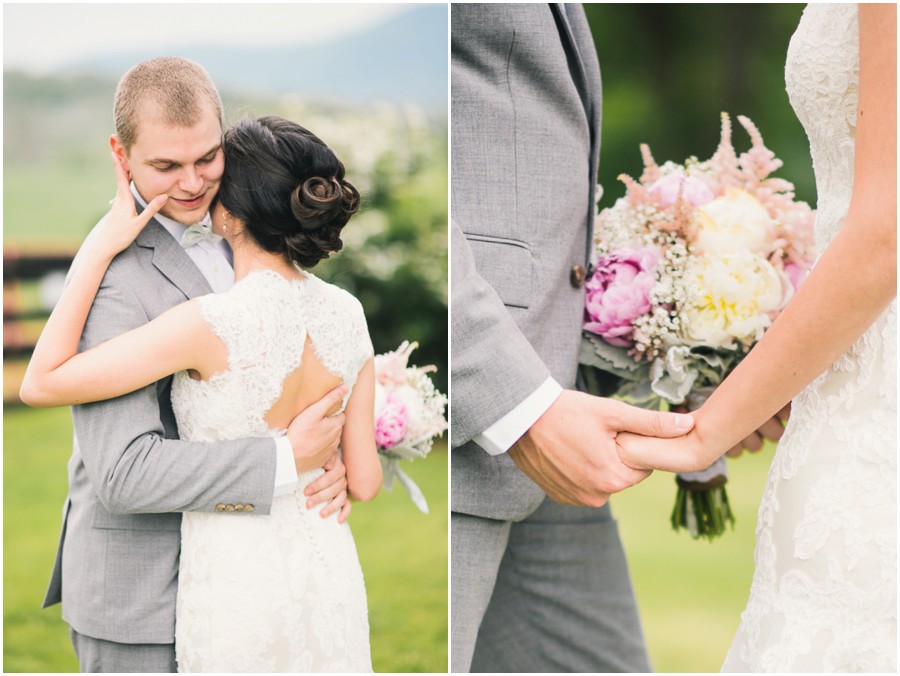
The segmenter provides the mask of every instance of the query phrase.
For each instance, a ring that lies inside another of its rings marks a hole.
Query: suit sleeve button
[[[220,512],[225,510],[225,505],[221,503],[220,503],[215,506],[215,511]]]
[[[235,509],[234,505],[229,504],[225,506],[225,511],[228,512],[233,512]]]
[[[254,511],[254,507],[252,504],[248,504],[244,506],[244,511],[249,513]]]

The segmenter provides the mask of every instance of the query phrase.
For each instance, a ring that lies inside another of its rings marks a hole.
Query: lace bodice
[[[294,491],[273,498],[269,514],[190,512],[183,514],[176,611],[176,655],[180,672],[320,673],[325,672],[371,672],[371,660],[364,579],[348,524],[337,524],[336,513],[323,520],[319,513],[323,505],[307,508],[303,487],[323,473],[321,469],[301,474]],[[249,273],[228,292],[199,298],[203,317],[228,350],[228,367],[205,381],[192,380],[185,371],[175,375],[171,397],[182,439],[212,441],[282,434],[266,425],[265,416],[281,395],[285,378],[301,365],[307,340],[322,366],[352,388],[360,370],[373,353],[360,303],[346,292],[307,273],[303,281],[289,281],[271,270]]]
[[[285,378],[300,366],[307,335],[321,365],[348,385],[347,400],[360,370],[373,351],[361,305],[349,293],[310,274],[303,281],[289,281],[273,271],[256,271],[243,278],[228,293],[207,295],[199,299],[203,317],[228,349],[228,368],[205,381],[194,380],[185,372],[177,373],[173,382],[172,399],[181,438],[196,441],[226,440],[257,436],[276,436],[284,431],[269,429],[264,417],[280,396]]]
[[[803,126],[809,140],[818,194],[816,229],[816,242],[820,254],[837,233],[848,210],[852,191],[859,71],[857,11],[856,4],[809,4],[805,10],[800,24],[789,45],[785,73],[786,86],[791,104]]]
[[[723,671],[896,671],[896,571],[897,565],[896,442],[896,305],[895,301],[846,353],[795,398],[787,431],[778,446],[760,507],[757,529],[756,567],[748,604]],[[809,4],[787,51],[786,82],[790,100],[808,135],[815,172],[818,197],[815,237],[820,255],[842,227],[849,208],[853,177],[859,72],[857,6],[844,4]]]

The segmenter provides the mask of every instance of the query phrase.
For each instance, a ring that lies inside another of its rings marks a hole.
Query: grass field
[[[675,490],[671,475],[657,473],[638,486],[612,499],[626,548],[654,669],[661,672],[717,672],[739,621],[750,584],[756,512],[772,451],[768,450],[730,462],[729,494],[737,516],[736,528],[714,543],[692,540],[685,534],[672,532],[667,521]],[[407,469],[427,495],[432,513],[426,517],[414,509],[400,487],[370,503],[355,506],[351,520],[367,581],[374,666],[381,672],[441,672],[447,668],[447,497],[446,450],[442,445],[426,460],[410,464]],[[65,467],[71,445],[71,426],[67,409],[37,410],[11,407],[4,415],[4,672],[66,672],[77,668],[57,606],[43,611],[39,608],[53,559],[66,486]]]
[[[661,672],[718,672],[737,628],[749,591],[753,568],[753,553],[757,512],[774,447],[768,446],[756,454],[744,454],[740,459],[729,461],[728,493],[736,518],[735,528],[716,541],[693,540],[683,531],[676,534],[668,523],[676,488],[672,474],[656,472],[639,485],[612,498],[612,507],[617,519],[631,570],[653,668]]]
[[[448,607],[447,602],[447,451],[441,443],[427,459],[407,464],[405,468],[424,491],[432,513],[426,516],[417,511],[399,486],[391,493],[383,492],[374,502],[354,505],[351,522],[367,583],[374,668],[381,672],[442,672],[447,670]],[[52,565],[61,519],[61,509],[66,493],[66,464],[71,448],[71,425],[68,409],[35,410],[9,407],[4,415],[4,672],[65,672],[78,671],[65,624],[61,621],[59,606],[41,611],[40,606]]]

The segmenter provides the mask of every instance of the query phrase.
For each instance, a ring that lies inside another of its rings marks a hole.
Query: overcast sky
[[[148,43],[164,47],[184,44],[191,41],[198,45],[223,44],[260,45],[312,43],[355,31],[409,9],[409,4],[246,4],[242,3],[188,4],[3,4],[3,47],[4,69],[19,69],[37,73],[47,73],[69,61],[112,51],[124,51]]]

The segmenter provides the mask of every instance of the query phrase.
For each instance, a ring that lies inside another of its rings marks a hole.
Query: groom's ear
[[[131,177],[130,167],[126,151],[116,134],[112,134],[109,139],[110,146],[113,152],[123,163],[123,165],[128,173],[129,180]]]

